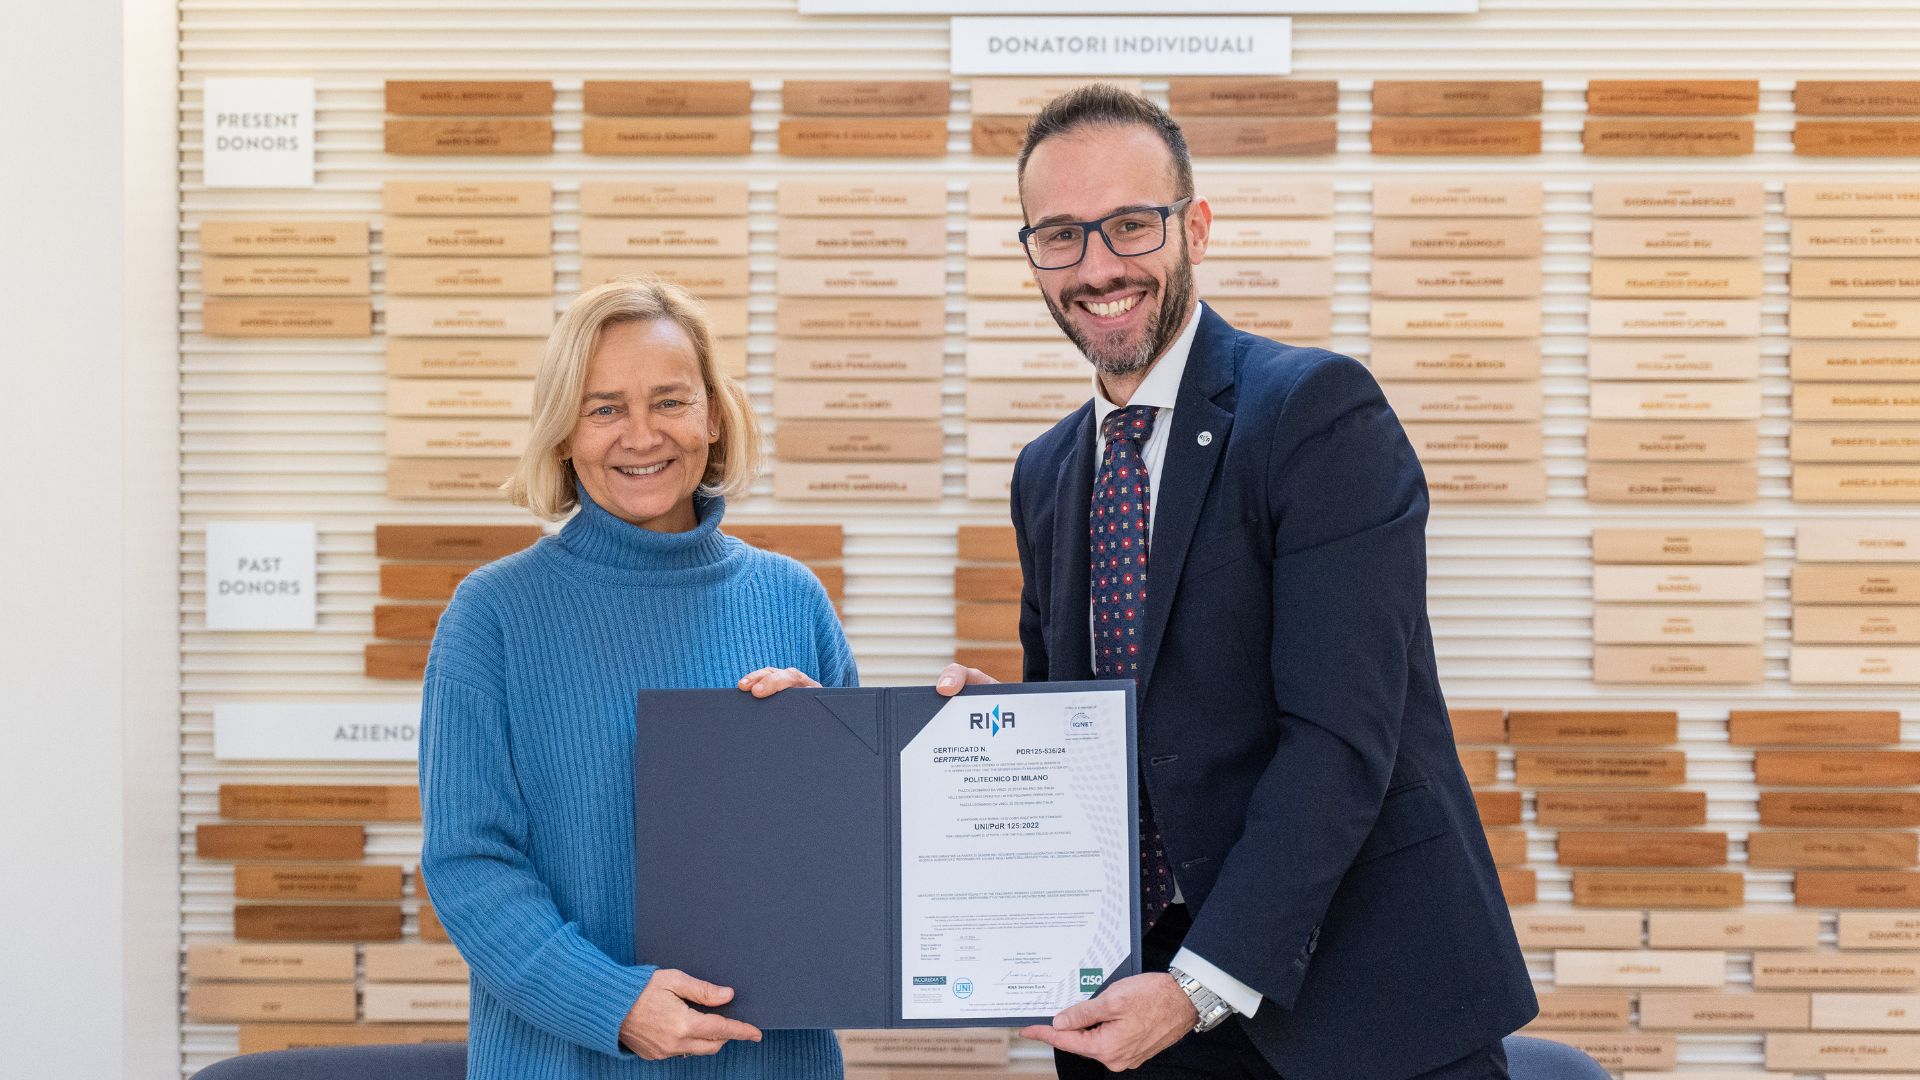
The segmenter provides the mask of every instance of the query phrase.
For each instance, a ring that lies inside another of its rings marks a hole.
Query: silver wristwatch
[[[1192,1030],[1197,1033],[1209,1031],[1216,1027],[1236,1011],[1217,994],[1208,989],[1195,978],[1177,967],[1170,966],[1168,971],[1182,991],[1188,996],[1196,1011],[1198,1019]]]

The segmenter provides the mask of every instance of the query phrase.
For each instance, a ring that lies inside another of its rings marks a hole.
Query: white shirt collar
[[[1169,412],[1176,404],[1179,389],[1197,331],[1202,304],[1196,302],[1180,335],[1169,345],[1131,397],[1129,405],[1152,405]],[[1107,416],[1120,407],[1106,398],[1097,370],[1093,376],[1094,417],[1096,438]]]

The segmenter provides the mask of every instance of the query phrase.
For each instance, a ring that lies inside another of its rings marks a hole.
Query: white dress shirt
[[[1142,460],[1149,476],[1148,558],[1149,589],[1153,588],[1151,542],[1153,527],[1159,501],[1160,483],[1178,393],[1197,330],[1200,305],[1196,303],[1180,334],[1154,364],[1127,404],[1157,406],[1153,429],[1141,449]],[[1259,993],[1184,947],[1176,955],[1172,963],[1218,995],[1240,1014],[1253,1017],[1262,1000]],[[1106,418],[1119,407],[1107,397],[1097,372],[1093,376],[1096,475],[1106,447],[1106,440],[1101,433]],[[1089,606],[1089,636],[1093,634],[1093,612]],[[1176,882],[1175,902],[1185,902]]]

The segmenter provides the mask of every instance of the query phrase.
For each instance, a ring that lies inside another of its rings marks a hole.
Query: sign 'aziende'
[[[956,18],[952,21],[951,69],[955,75],[1285,75],[1290,69],[1290,19],[1268,17],[1224,18],[1117,18],[1092,22],[1076,18]]]

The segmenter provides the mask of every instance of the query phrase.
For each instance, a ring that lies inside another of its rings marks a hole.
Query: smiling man
[[[1206,254],[1212,217],[1178,126],[1153,103],[1106,85],[1057,98],[1032,123],[1019,162],[1026,252],[1052,315],[1093,366],[1093,399],[1027,446],[1015,467],[1011,507],[1024,579],[1020,627],[1027,681],[1121,678],[1138,682],[1145,974],[1121,980],[1026,1034],[1054,1045],[1059,1076],[1072,1080],[1139,1068],[1141,1077],[1270,1080],[1484,1080],[1508,1075],[1500,1041],[1538,1009],[1448,723],[1425,608],[1426,484],[1411,446],[1368,371],[1351,358],[1240,333],[1195,298],[1193,268]],[[990,678],[954,664],[940,678],[943,693]]]

